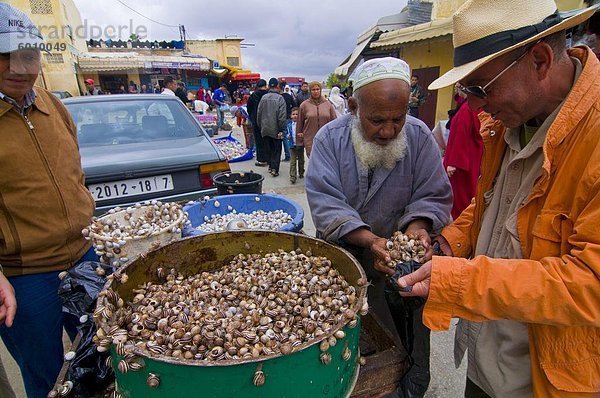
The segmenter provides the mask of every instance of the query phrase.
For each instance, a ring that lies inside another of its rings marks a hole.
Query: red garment
[[[452,119],[450,127],[450,131],[443,161],[444,169],[448,166],[454,166],[456,170],[453,175],[449,178],[453,193],[454,199],[453,206],[451,214],[455,220],[470,203],[476,192],[477,181],[480,173],[480,165],[483,152],[483,142],[480,133],[480,122],[478,118],[478,113],[471,110],[466,100],[460,99],[459,105],[460,107]]]
[[[204,88],[199,88],[197,92],[197,98],[198,100],[206,102],[205,99],[205,92]]]

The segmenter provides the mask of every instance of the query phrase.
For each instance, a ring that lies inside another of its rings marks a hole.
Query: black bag
[[[74,357],[71,361],[65,380],[73,381],[73,391],[71,397],[76,398],[88,398],[104,391],[114,380],[114,371],[106,365],[110,352],[99,353],[95,344],[92,340],[97,330],[93,318],[97,298],[106,283],[106,277],[113,272],[113,268],[96,262],[84,261],[71,268],[66,276],[61,282],[58,292],[63,301],[63,312],[74,316],[82,321],[78,327],[78,332],[81,338]],[[106,276],[96,275],[96,267],[101,267],[105,270]]]

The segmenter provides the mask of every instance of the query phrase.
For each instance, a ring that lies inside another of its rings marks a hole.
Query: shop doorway
[[[414,69],[412,73],[419,76],[419,85],[426,91],[427,99],[425,102],[419,109],[419,117],[430,129],[434,128],[437,109],[437,90],[431,91],[427,90],[427,87],[440,76],[440,67],[434,67]]]
[[[118,74],[104,75],[104,74],[99,76],[100,80],[101,87],[104,92],[109,92],[114,94],[118,93],[121,85],[125,87],[126,91],[128,87],[128,78],[127,74]]]

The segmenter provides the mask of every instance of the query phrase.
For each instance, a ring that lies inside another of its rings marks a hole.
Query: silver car
[[[96,215],[116,206],[127,206],[137,202],[153,199],[168,201],[196,200],[201,197],[217,193],[211,177],[215,174],[230,169],[225,157],[214,144],[206,132],[180,100],[173,96],[150,94],[126,94],[67,98],[62,101],[73,117],[76,126],[86,185],[96,201]]]

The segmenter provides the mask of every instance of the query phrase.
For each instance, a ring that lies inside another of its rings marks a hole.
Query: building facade
[[[85,34],[84,27],[79,11],[72,0],[8,0],[9,4],[27,14],[38,28],[44,37],[44,51],[42,57],[42,72],[36,84],[53,91],[67,91],[74,95],[79,95],[80,86],[76,73],[78,55],[86,50]]]

